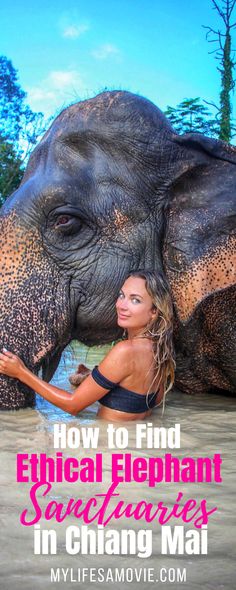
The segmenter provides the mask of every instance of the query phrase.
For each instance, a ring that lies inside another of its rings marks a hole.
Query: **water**
[[[66,449],[65,456],[73,456],[81,459],[84,455],[94,458],[96,453],[103,453],[104,478],[102,483],[53,484],[49,499],[66,503],[71,496],[87,500],[95,494],[105,492],[110,484],[110,460],[111,450],[107,448],[107,422],[96,419],[96,405],[86,410],[78,418],[70,417],[38,397],[36,409],[1,413],[1,488],[1,569],[0,590],[36,590],[53,588],[81,588],[85,590],[101,586],[109,587],[108,582],[102,584],[86,580],[82,585],[75,581],[78,568],[128,568],[128,572],[138,568],[154,568],[157,578],[161,567],[173,577],[178,575],[178,569],[186,568],[187,579],[185,583],[166,581],[163,585],[164,590],[183,587],[193,590],[201,586],[205,589],[234,589],[236,580],[235,551],[235,520],[234,497],[235,467],[235,421],[236,399],[211,395],[191,397],[174,391],[169,397],[164,416],[157,409],[152,415],[151,420],[154,426],[169,428],[180,422],[181,430],[181,449],[169,450],[135,449],[135,423],[125,423],[129,436],[129,446],[124,452],[132,452],[133,456],[154,457],[169,452],[180,458],[186,457],[211,456],[219,452],[222,456],[222,483],[161,483],[151,489],[144,483],[121,483],[119,487],[120,496],[124,502],[138,502],[143,499],[156,505],[161,499],[168,507],[172,507],[180,490],[186,499],[194,497],[198,504],[205,498],[210,509],[217,505],[217,511],[210,517],[208,529],[208,555],[161,555],[161,527],[157,520],[148,525],[143,521],[119,520],[109,525],[111,529],[133,528],[137,533],[140,528],[153,531],[153,551],[151,556],[145,559],[130,555],[68,555],[65,546],[65,528],[72,524],[79,526],[84,524],[70,516],[64,523],[59,524],[41,519],[41,529],[52,528],[57,532],[57,555],[33,555],[33,527],[23,527],[18,520],[21,512],[30,505],[29,496],[30,483],[16,483],[15,478],[16,453],[44,453],[55,457],[53,445],[53,425],[57,422],[67,423],[67,427],[99,426],[100,432],[98,448],[87,450],[81,448],[74,450]],[[80,361],[91,367],[105,354],[107,347],[102,348],[99,352],[74,345],[66,351],[53,382],[69,391],[68,377]],[[68,568],[73,579],[54,583],[50,581],[50,570],[57,567]],[[115,588],[139,588],[162,587],[162,582],[134,582],[114,582]],[[170,525],[181,525],[183,522],[171,520]],[[44,507],[49,500],[45,499],[40,505]],[[194,528],[191,523],[186,528]]]

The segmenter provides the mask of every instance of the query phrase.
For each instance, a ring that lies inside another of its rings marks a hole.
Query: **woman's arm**
[[[11,377],[15,377],[35,391],[48,401],[70,414],[75,415],[102,397],[108,390],[98,385],[90,375],[80,384],[72,394],[66,391],[49,384],[42,380],[32,373],[16,355],[5,350],[0,356],[0,372]],[[100,366],[103,374],[111,381],[118,383],[129,374],[128,371],[127,354],[125,359],[121,345],[125,343],[118,343],[106,356]]]

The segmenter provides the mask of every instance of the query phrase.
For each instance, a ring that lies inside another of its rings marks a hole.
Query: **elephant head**
[[[198,329],[201,323],[200,312],[211,318],[205,307],[217,291],[217,296],[224,312],[232,307],[229,293],[232,286],[232,275],[226,283],[209,282],[210,287],[199,291],[191,300],[186,297],[188,278],[195,292],[194,273],[205,254],[213,260],[215,250],[223,244],[227,251],[231,216],[231,209],[224,206],[225,197],[220,195],[215,198],[221,209],[215,207],[214,194],[222,173],[231,194],[236,172],[234,150],[216,141],[213,150],[211,140],[177,136],[160,110],[147,100],[127,92],[116,91],[103,93],[94,98],[71,106],[59,115],[32,154],[20,187],[7,201],[1,211],[1,298],[0,311],[2,323],[1,345],[18,354],[35,373],[42,367],[44,380],[50,379],[59,361],[62,350],[71,339],[76,338],[88,344],[108,342],[119,336],[115,318],[114,303],[119,287],[131,270],[139,268],[153,269],[166,272],[173,294],[176,312],[176,341],[179,351],[179,382],[186,390],[191,386],[189,358],[194,359],[194,341],[198,342],[200,349],[203,341]],[[0,409],[15,409],[33,404],[35,394],[14,380],[0,376]],[[225,221],[225,231],[218,240],[219,226],[214,220],[222,208]],[[212,230],[210,243],[205,237],[210,223]],[[203,206],[209,212],[201,218]],[[195,341],[191,330],[191,321],[196,334]],[[231,390],[231,380],[223,388]],[[186,330],[189,341],[186,345],[184,334]],[[214,383],[209,379],[208,390]],[[196,225],[200,231],[194,234]]]

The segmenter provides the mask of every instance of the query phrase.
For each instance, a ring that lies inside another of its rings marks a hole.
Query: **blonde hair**
[[[162,274],[144,270],[132,271],[129,276],[143,278],[145,281],[145,287],[153,302],[153,307],[158,311],[153,320],[143,329],[141,336],[152,339],[153,345],[153,353],[155,366],[153,379],[149,389],[149,393],[156,382],[156,391],[159,391],[158,400],[156,405],[163,403],[163,410],[164,412],[165,399],[166,395],[172,387],[174,382],[175,365],[173,341],[173,306],[167,282]]]

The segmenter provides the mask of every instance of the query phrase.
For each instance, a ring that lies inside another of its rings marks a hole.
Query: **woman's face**
[[[118,326],[128,330],[129,329],[136,329],[138,330],[146,327],[156,316],[156,310],[153,306],[152,300],[145,287],[145,281],[143,278],[131,276],[126,280],[121,289],[116,304]]]

